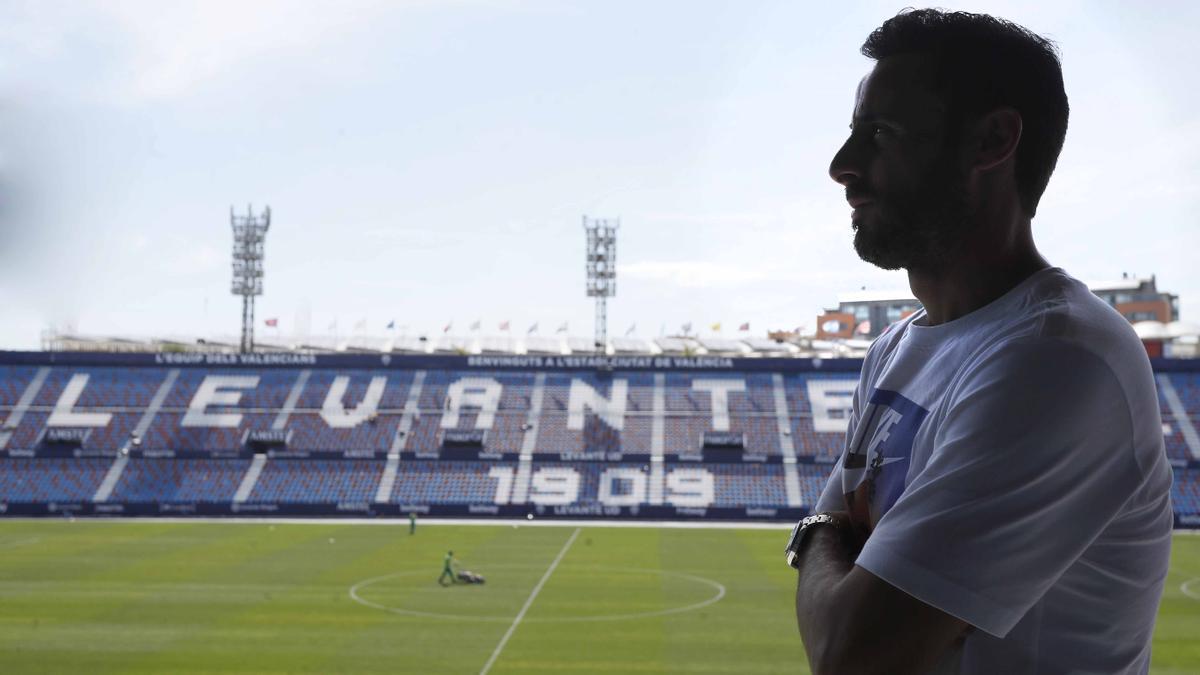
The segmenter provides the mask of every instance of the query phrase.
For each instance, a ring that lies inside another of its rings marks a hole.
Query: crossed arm
[[[971,628],[968,624],[913,597],[852,563],[866,539],[852,528],[846,513],[834,514],[842,527],[819,526],[810,532],[799,555],[799,578],[796,595],[796,617],[813,675],[925,673],[932,669],[952,645],[964,638]]]

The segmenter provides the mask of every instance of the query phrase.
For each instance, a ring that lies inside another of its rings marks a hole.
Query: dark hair
[[[932,56],[936,75],[935,87],[945,98],[952,128],[999,107],[1011,107],[1020,113],[1024,127],[1016,152],[1015,177],[1022,208],[1032,217],[1055,167],[1065,139],[1069,110],[1057,49],[1053,42],[1011,22],[987,15],[931,9],[906,9],[869,34],[861,49],[862,54],[876,61],[895,55],[912,54]]]

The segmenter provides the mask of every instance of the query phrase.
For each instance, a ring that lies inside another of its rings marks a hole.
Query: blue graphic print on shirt
[[[871,392],[867,408],[861,418],[843,462],[843,485],[848,504],[855,519],[872,528],[904,492],[915,435],[928,414],[926,409],[896,392],[877,388]]]

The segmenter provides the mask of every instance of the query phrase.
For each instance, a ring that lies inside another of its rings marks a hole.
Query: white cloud
[[[795,281],[795,275],[786,271],[759,266],[697,260],[699,261],[641,261],[618,265],[618,277],[627,276],[637,280],[665,283],[688,289],[706,289],[743,286],[757,283]]]
[[[298,3],[279,0],[257,0],[248,3],[229,0],[206,0],[202,2],[130,2],[105,5],[131,40],[134,76],[128,93],[144,99],[170,98],[186,92],[198,83],[214,78],[270,53],[313,49],[314,45],[340,35],[356,26],[369,24],[377,13],[389,4],[372,0],[340,3]]]
[[[613,324],[637,321],[644,329],[700,317],[751,320],[756,329],[805,322],[844,291],[904,287],[904,273],[883,272],[857,260],[847,206],[823,169],[841,139],[852,85],[868,66],[853,47],[892,7],[864,5],[829,22],[830,31],[795,40],[795,20],[828,18],[784,3],[722,17],[664,7],[509,0],[190,1],[7,0],[0,7],[0,174],[8,206],[0,211],[1,292],[27,298],[14,320],[30,344],[38,321],[85,310],[124,331],[153,332],[160,326],[227,329],[238,310],[229,290],[227,235],[221,213],[228,199],[269,200],[282,215],[268,246],[268,302],[284,307],[310,296],[317,312],[368,315],[390,306],[407,322],[440,328],[449,307],[489,307],[500,317],[590,327],[591,305],[583,296],[581,214],[621,216],[619,297],[611,306]],[[1186,64],[1186,40],[1162,40],[1191,23],[1113,6],[979,0],[974,3],[1062,37],[1073,110],[1068,145],[1034,230],[1050,259],[1080,276],[1110,276],[1126,269],[1158,273],[1163,288],[1200,298],[1190,261],[1196,245],[1200,128]],[[618,38],[627,47],[594,62],[586,50],[546,48],[574,32]],[[26,202],[47,213],[17,218],[10,209],[25,183]],[[194,309],[213,297],[212,316]]]
[[[429,249],[446,248],[460,245],[469,239],[469,235],[448,231],[444,228],[434,227],[423,228],[403,227],[371,227],[360,231],[364,237],[402,249]]]
[[[253,67],[256,61],[268,56],[307,53],[357,30],[371,28],[383,13],[431,5],[433,1],[407,0],[401,4],[379,0],[350,0],[343,2],[291,2],[284,0],[217,0],[161,2],[153,0],[127,0],[123,2],[27,3],[0,7],[0,74],[17,80],[29,72],[57,69],[60,76],[36,84],[56,89],[73,98],[84,98],[116,105],[131,105],[186,96],[200,85]]]

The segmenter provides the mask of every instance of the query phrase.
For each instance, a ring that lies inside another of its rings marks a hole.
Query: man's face
[[[947,134],[945,107],[940,96],[931,89],[930,67],[921,56],[905,55],[882,59],[859,85],[849,138],[833,158],[830,168],[831,177],[846,188],[846,198],[853,208],[854,247],[862,259],[885,269],[939,270],[959,251],[968,234],[970,211],[966,194],[966,174],[957,153],[956,139]]]

